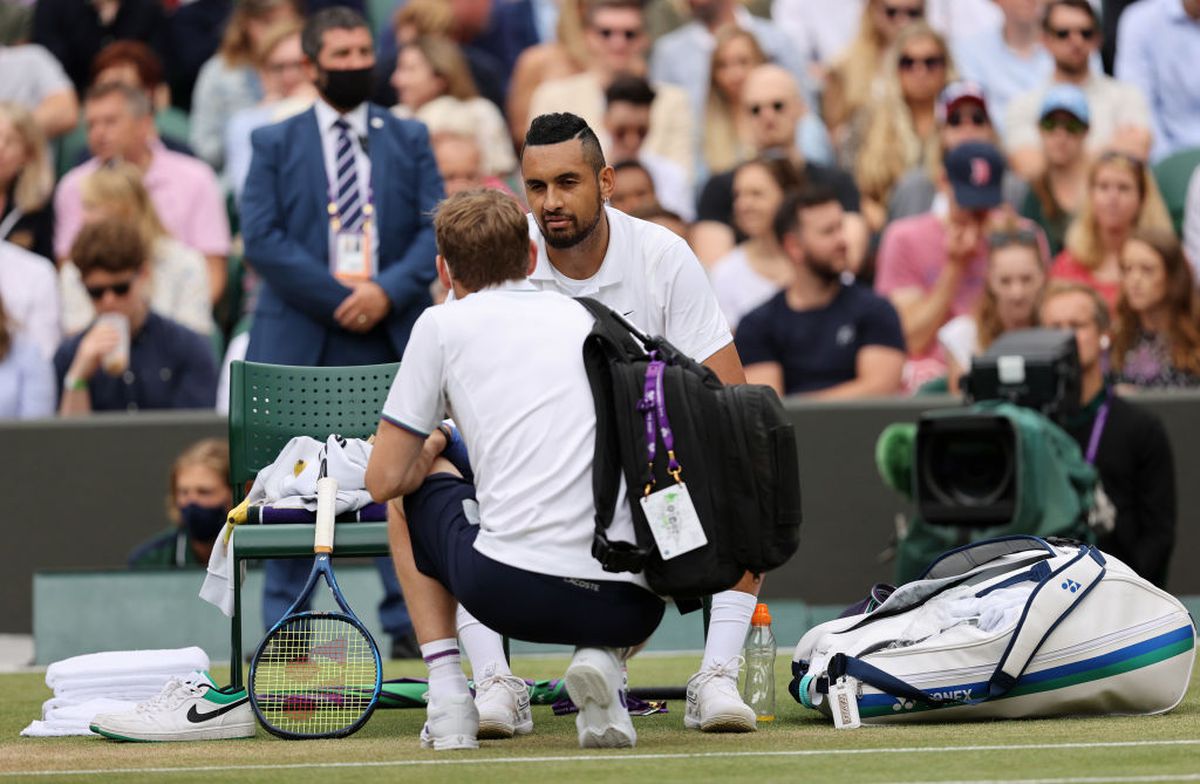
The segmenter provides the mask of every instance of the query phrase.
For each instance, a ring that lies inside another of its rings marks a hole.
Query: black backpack
[[[661,595],[687,599],[707,596],[731,588],[746,572],[761,573],[784,564],[798,548],[801,517],[798,461],[794,431],[774,390],[758,385],[723,386],[713,372],[680,352],[663,338],[646,336],[621,316],[593,299],[577,298],[597,319],[583,346],[584,361],[595,402],[597,418],[593,485],[596,513],[592,554],[608,572],[644,572],[651,589]],[[709,544],[666,561],[661,557],[638,499],[650,490],[660,490],[679,481],[685,482]],[[662,371],[663,396],[674,440],[673,456],[680,470],[673,472],[661,431],[655,433],[657,448],[653,466],[648,462],[647,421],[641,408],[651,354],[666,363]],[[606,534],[614,515],[623,471],[637,539],[636,544],[609,541]]]

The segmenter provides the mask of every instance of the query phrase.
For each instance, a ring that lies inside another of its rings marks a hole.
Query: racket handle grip
[[[314,538],[314,552],[333,552],[335,506],[338,484],[336,479],[332,477],[324,477],[317,480],[317,505]]]

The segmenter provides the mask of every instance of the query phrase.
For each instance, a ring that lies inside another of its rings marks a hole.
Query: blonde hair
[[[422,35],[409,45],[420,51],[434,73],[446,82],[445,94],[460,100],[466,100],[479,96],[478,91],[469,69],[466,59],[458,45],[448,37],[441,35]]]
[[[398,33],[403,26],[410,25],[416,29],[418,35],[448,35],[454,23],[453,13],[445,0],[410,0],[397,10],[393,17],[393,32]]]
[[[14,200],[17,207],[26,213],[36,212],[46,205],[54,189],[54,176],[47,148],[46,138],[30,111],[21,105],[10,102],[0,102],[0,118],[9,122],[23,143],[27,161],[15,179]]]
[[[255,53],[256,63],[259,68],[265,68],[268,60],[273,51],[292,36],[300,37],[303,29],[303,24],[299,19],[277,23],[270,27],[263,35]]]
[[[179,476],[185,469],[195,466],[207,468],[227,482],[230,474],[230,454],[227,440],[219,438],[207,438],[191,444],[177,457],[172,465],[168,483],[167,508],[168,514],[174,522],[179,523],[178,511],[175,502]]]
[[[936,43],[946,61],[945,73],[947,85],[956,78],[950,51],[944,37],[923,22],[916,22],[904,28],[888,51],[884,74],[881,78],[882,94],[870,107],[864,140],[855,163],[855,177],[862,195],[885,204],[895,183],[911,168],[922,161],[929,168],[931,176],[936,174],[940,165],[941,142],[939,133],[931,133],[924,140],[918,136],[911,112],[901,93],[898,63],[905,46],[914,40],[927,39]]]
[[[265,18],[281,6],[289,6],[295,13],[296,7],[293,0],[237,0],[224,32],[218,54],[228,66],[235,67],[253,64],[257,54],[254,50],[254,43],[250,35],[248,23],[252,20]],[[294,16],[299,17],[298,11]]]
[[[727,27],[718,32],[710,62],[710,76],[705,111],[702,157],[710,171],[722,171],[734,167],[742,157],[742,144],[738,135],[736,118],[740,107],[720,92],[716,84],[717,60],[724,47],[734,40],[744,40],[749,42],[756,60],[755,65],[766,63],[766,57],[756,37],[749,31],[735,27]]]
[[[848,120],[859,109],[869,104],[873,97],[872,92],[887,45],[882,33],[874,24],[873,9],[883,0],[869,0],[864,4],[856,36],[844,52],[838,57],[831,70],[823,102],[822,112],[828,125],[834,129]]]
[[[1065,239],[1065,247],[1079,263],[1091,270],[1098,268],[1103,260],[1104,252],[1095,218],[1090,192],[1102,167],[1116,165],[1133,174],[1138,189],[1140,205],[1133,230],[1158,229],[1173,233],[1173,226],[1167,209],[1149,168],[1142,162],[1128,155],[1110,151],[1099,156],[1089,167],[1087,177],[1088,196],[1084,200],[1078,215],[1068,228]]]
[[[137,228],[147,249],[152,249],[157,241],[168,234],[163,225],[143,183],[141,172],[136,166],[122,161],[100,167],[84,178],[81,184],[81,194],[84,200],[102,204],[110,208],[115,208],[120,217],[133,223]]]
[[[586,46],[584,33],[586,10],[589,0],[562,0],[556,29],[557,42],[573,65],[580,70],[586,68],[590,60],[590,55]]]

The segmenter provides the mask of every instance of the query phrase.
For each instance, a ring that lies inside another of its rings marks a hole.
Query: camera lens
[[[996,503],[1004,494],[1010,482],[1014,464],[1007,439],[997,432],[983,433],[939,434],[930,446],[929,465],[932,488],[941,501],[969,507],[987,506]]]

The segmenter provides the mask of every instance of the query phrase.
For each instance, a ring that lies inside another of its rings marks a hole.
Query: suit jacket
[[[316,112],[312,109],[280,123],[255,130],[251,136],[253,155],[243,194],[241,214],[246,259],[264,280],[255,313],[247,356],[248,360],[294,365],[317,365],[329,336],[339,330],[341,338],[350,335],[337,324],[332,314],[351,290],[331,275],[329,260],[328,182]],[[367,142],[378,234],[378,282],[392,302],[388,317],[375,328],[384,330],[398,358],[402,355],[415,319],[431,303],[429,287],[435,277],[436,248],[431,213],[444,193],[425,127],[420,122],[401,120],[379,106],[369,105]],[[324,364],[344,364],[327,354]]]

